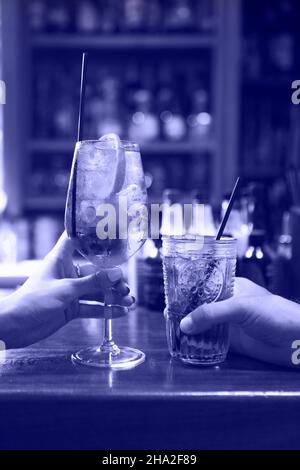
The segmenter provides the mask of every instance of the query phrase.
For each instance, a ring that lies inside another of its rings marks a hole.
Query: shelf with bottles
[[[125,68],[122,63],[108,62],[100,67],[94,56],[89,62],[85,100],[85,110],[83,118],[84,127],[83,138],[92,140],[105,134],[114,132],[124,139],[139,142],[145,153],[177,153],[189,154],[203,149],[213,151],[215,147],[214,130],[214,117],[212,113],[211,70],[210,63],[211,57],[204,55],[203,61],[195,62],[189,58],[178,64],[165,58],[158,61],[152,58],[142,61],[132,58],[126,60]],[[50,57],[45,60],[40,56],[34,65],[33,102],[32,134],[28,144],[30,152],[48,153],[54,151],[72,151],[76,134],[76,117],[78,113],[78,83],[77,62],[70,58],[61,63]]]
[[[102,36],[130,34],[167,34],[171,33],[178,34],[209,34],[215,31],[218,23],[217,12],[218,1],[206,0],[116,0],[76,0],[71,2],[67,0],[52,0],[48,3],[43,0],[28,0],[26,7],[26,15],[30,32],[33,36],[42,34],[53,35],[59,34],[67,36],[69,34],[84,36],[88,37],[94,35]],[[41,42],[50,46],[51,41],[49,37]],[[69,41],[65,44],[75,44],[76,42]],[[112,44],[109,39],[103,43]],[[60,39],[57,44],[61,44]]]
[[[268,0],[261,2],[250,0],[244,0],[244,24],[243,39],[241,95],[242,107],[241,132],[241,171],[250,178],[261,179],[272,179],[284,174],[287,160],[291,152],[290,145],[292,137],[290,125],[291,103],[291,85],[299,69],[299,62],[296,45],[299,39],[296,24],[300,20],[298,0],[277,0],[276,2]]]

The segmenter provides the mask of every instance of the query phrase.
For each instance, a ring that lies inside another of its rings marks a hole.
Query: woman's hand
[[[109,270],[105,270],[95,273],[94,268],[89,265],[81,267],[81,274],[85,277],[78,278],[72,258],[74,250],[73,242],[63,234],[54,249],[48,254],[35,274],[29,278],[25,284],[17,291],[0,302],[0,340],[4,341],[7,349],[27,346],[48,337],[71,320],[80,317],[102,317],[104,313],[104,307],[97,305],[79,305],[79,299],[84,297],[90,300],[103,301],[105,290],[110,289],[111,295],[110,304],[117,305],[110,308],[111,316],[116,317],[125,315],[134,301],[133,297],[129,296],[129,288],[124,282],[121,269],[117,268]]]
[[[231,348],[236,352],[272,363],[288,366],[293,366],[291,359],[293,351],[292,344],[295,340],[300,340],[300,306],[281,297],[273,295],[263,288],[246,279],[236,278],[235,295],[228,300],[204,305],[198,308],[182,320],[181,325],[182,331],[187,334],[194,334],[202,332],[219,323],[228,322],[232,325]]]

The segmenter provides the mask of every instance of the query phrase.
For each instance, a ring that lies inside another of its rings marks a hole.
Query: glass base
[[[115,353],[103,351],[98,347],[94,347],[90,348],[84,349],[72,355],[72,361],[77,364],[93,367],[104,368],[118,370],[131,369],[144,362],[146,357],[143,352],[133,348],[127,347],[119,347]]]
[[[197,366],[216,366],[226,361],[227,356],[226,352],[225,354],[216,355],[211,357],[205,358],[198,358],[200,359],[194,358],[190,358],[182,357],[177,355],[173,355],[173,358],[182,362],[186,364]]]

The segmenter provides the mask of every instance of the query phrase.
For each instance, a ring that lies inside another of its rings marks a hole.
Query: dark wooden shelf
[[[181,142],[169,142],[159,141],[142,145],[141,146],[141,150],[144,155],[166,155],[194,154],[205,151],[208,152],[214,152],[216,148],[215,142],[211,139],[196,142],[183,141]],[[47,140],[34,140],[29,143],[29,152],[34,153],[48,154],[51,153],[72,153],[74,149],[74,142],[67,140]]]
[[[132,34],[108,36],[95,35],[87,36],[72,34],[44,34],[32,36],[31,41],[31,46],[36,49],[42,48],[65,49],[79,49],[109,50],[144,49],[194,49],[212,47],[216,45],[216,35],[188,34],[157,34],[153,35],[139,34]]]

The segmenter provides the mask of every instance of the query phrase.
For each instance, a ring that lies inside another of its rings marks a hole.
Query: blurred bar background
[[[207,204],[207,230],[213,232],[226,206],[228,196],[238,174],[242,177],[243,186],[238,203],[229,221],[228,233],[239,237],[239,274],[246,275],[274,291],[295,298],[295,289],[291,293],[287,276],[280,277],[292,262],[292,226],[297,214],[291,207],[300,205],[298,160],[300,148],[299,132],[300,120],[298,107],[291,103],[291,83],[300,77],[298,53],[300,12],[299,0],[1,0],[1,76],[7,85],[7,104],[1,107],[3,126],[0,136],[0,162],[5,193],[1,191],[0,260],[5,263],[43,258],[63,229],[63,213],[76,134],[79,93],[81,53],[89,52],[89,61],[84,122],[86,139],[95,139],[110,131],[140,143],[151,201],[191,200]],[[160,288],[160,278],[155,261],[159,256],[159,247],[149,242],[141,256],[143,263],[139,268],[140,276],[151,278],[140,298]],[[146,301],[156,306],[161,300],[159,295]]]

